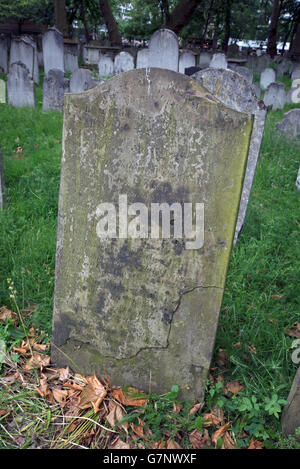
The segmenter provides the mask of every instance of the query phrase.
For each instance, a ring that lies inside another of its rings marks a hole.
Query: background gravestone
[[[214,54],[211,60],[209,67],[212,68],[220,68],[227,69],[227,60],[225,54],[221,53],[218,53]]]
[[[10,65],[7,83],[8,103],[15,107],[35,107],[35,102],[34,85],[33,81],[30,77],[29,72],[25,65],[21,62],[17,62]]]
[[[248,82],[252,84],[253,82],[253,70],[251,70],[248,68],[243,66],[239,66],[234,64],[232,65],[230,65],[229,68],[243,76]]]
[[[98,80],[94,79],[90,70],[82,68],[79,68],[72,73],[70,80],[70,92],[73,93],[79,93],[87,90],[93,88],[99,84]]]
[[[286,91],[285,90],[285,86],[283,83],[275,82],[269,85],[266,90],[264,96],[264,102],[266,106],[271,108],[272,110],[283,109],[283,108],[287,101]]]
[[[293,139],[298,140],[300,141],[300,109],[293,109],[284,114],[284,117],[282,121],[276,124],[276,131],[279,135],[283,133],[284,134],[289,138]]]
[[[69,91],[69,79],[64,77],[64,73],[60,70],[52,69],[54,70],[50,70],[44,80],[43,87],[43,110],[56,110],[60,111],[63,110],[64,102],[64,97],[65,93]]]
[[[205,87],[225,105],[238,111],[254,115],[254,120],[249,149],[249,153],[238,215],[234,239],[235,244],[243,227],[248,205],[254,177],[258,158],[263,134],[266,115],[266,111],[264,106],[260,104],[253,90],[252,85],[240,75],[235,72],[230,70],[209,68],[195,74],[193,77]]]
[[[274,70],[271,68],[267,68],[261,73],[260,82],[260,86],[262,89],[266,89],[271,83],[275,82],[276,78],[276,74]]]
[[[203,68],[208,68],[210,64],[212,57],[212,55],[210,53],[206,52],[202,52],[200,53],[199,62],[199,66]]]
[[[78,95],[65,95],[64,138],[58,228],[52,358],[57,364],[66,364],[68,355],[83,371],[95,371],[101,375],[106,369],[113,383],[130,385],[160,393],[167,392],[175,382],[180,386],[183,398],[194,399],[203,397],[214,341],[237,214],[252,125],[252,116],[225,107],[196,81],[184,75],[166,70],[152,68],[135,70],[112,78],[99,87]],[[109,202],[118,204],[120,194],[128,195],[128,203],[141,202],[150,210],[151,203],[204,203],[205,230],[203,248],[194,250],[186,249],[186,239],[143,239],[123,238],[100,240],[97,235],[100,203]]]
[[[119,74],[134,69],[134,61],[132,56],[130,53],[122,51],[122,52],[118,53],[115,58],[114,61],[114,70],[116,74]]]
[[[4,35],[0,35],[0,72],[2,69],[3,73],[7,74],[8,70],[8,40],[6,36]]]
[[[1,104],[5,104],[6,102],[6,84],[4,80],[0,79],[0,102]]]
[[[149,67],[154,67],[166,69],[176,71],[178,71],[179,54],[179,50],[178,39],[175,33],[167,29],[160,29],[154,33],[151,37],[149,44]]]
[[[74,42],[70,41],[64,43],[64,71],[67,73],[73,73],[78,67],[78,53],[79,55],[78,49],[79,45]]]
[[[43,53],[44,71],[46,76],[48,74],[49,70],[56,69],[60,70],[64,72],[64,48],[63,37],[61,33],[57,29],[53,27],[48,29],[43,35],[42,41]]]
[[[98,68],[99,76],[110,76],[114,74],[114,63],[111,57],[107,55],[101,55],[99,61]]]
[[[284,409],[282,415],[281,422],[284,436],[287,437],[291,435],[295,437],[300,441],[300,435],[295,435],[295,432],[298,427],[300,427],[300,368],[299,368],[294,379],[289,395],[287,399],[287,404]]]
[[[33,75],[32,77],[35,83],[38,84],[39,84],[39,69],[38,60],[37,45],[35,41],[29,36],[22,36],[22,37],[26,42],[32,46],[33,50]]]
[[[146,49],[147,48],[138,50],[137,55],[136,66],[137,70],[139,68],[147,68],[149,63],[149,50],[148,48]]]
[[[23,63],[26,67],[28,69],[30,78],[34,78],[34,49],[28,40],[23,37],[12,38],[11,44],[10,55],[10,66],[14,63],[19,62]]]
[[[0,150],[0,210],[2,210],[4,205],[4,195],[5,191],[4,174],[4,164],[2,154]]]
[[[189,68],[190,67],[195,66],[196,61],[195,60],[195,55],[190,52],[184,52],[180,54],[179,59],[179,72],[184,74],[185,72],[185,68]]]

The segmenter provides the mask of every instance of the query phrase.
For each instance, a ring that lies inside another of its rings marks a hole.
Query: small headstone
[[[43,35],[42,43],[43,45],[43,56],[45,76],[48,74],[49,70],[56,69],[60,70],[64,72],[64,48],[63,37],[61,33],[57,29],[53,27],[48,29]]]
[[[0,150],[0,210],[2,210],[4,205],[4,195],[5,191],[4,174],[4,164],[2,154]]]
[[[79,68],[72,73],[70,80],[70,92],[73,93],[80,93],[84,91],[88,90],[98,85],[94,82],[94,81],[91,70],[82,68]]]
[[[287,103],[292,104],[299,104],[300,102],[300,79],[297,79],[292,82],[292,86],[290,90],[287,93]]]
[[[275,82],[276,80],[276,75],[275,71],[271,68],[267,68],[261,73],[260,82],[260,86],[263,90],[267,88],[270,84]]]
[[[227,60],[225,54],[221,53],[217,53],[215,54],[214,54],[210,63],[209,67],[212,68],[227,69]]]
[[[99,76],[112,76],[114,73],[114,63],[112,58],[108,55],[101,55],[99,60],[98,67]]]
[[[299,440],[300,440],[300,435],[295,433],[300,426],[300,367],[295,376],[289,395],[287,399],[287,404],[284,409],[282,415],[281,421],[283,433],[285,437],[292,436]]]
[[[299,191],[300,191],[300,166],[299,168],[296,181],[296,186]]]
[[[184,52],[180,54],[179,61],[179,72],[184,74],[185,72],[185,68],[189,68],[190,67],[195,66],[195,55],[190,52]]]
[[[279,78],[285,75],[289,75],[291,69],[292,63],[291,61],[281,57],[280,59],[276,60],[277,65],[276,72],[277,77]]]
[[[6,84],[4,80],[0,79],[0,102],[1,104],[5,104],[6,102]]]
[[[166,29],[160,29],[153,34],[150,40],[149,45],[149,67],[153,67],[166,69],[178,72],[179,54],[179,48],[178,39],[176,35],[173,31]]]
[[[65,44],[64,42],[64,69],[66,73],[73,73],[78,67],[78,63],[79,47],[77,43],[70,42],[66,42]]]
[[[191,76],[199,71],[203,70],[202,69],[202,67],[198,66],[195,66],[191,67],[185,68],[185,73],[187,76]]]
[[[266,106],[271,108],[272,110],[283,109],[286,103],[287,99],[285,88],[285,86],[283,83],[275,82],[269,85],[266,90],[264,96],[264,102]]]
[[[254,117],[253,129],[252,131],[247,164],[238,215],[235,232],[234,243],[236,243],[243,227],[248,205],[260,149],[264,128],[266,113],[264,106],[261,106],[254,92],[251,84],[242,76],[231,70],[209,68],[199,72],[194,75],[195,79],[200,82],[203,87],[207,89],[219,100],[225,105],[237,111],[252,114]]]
[[[114,77],[87,93],[66,95],[65,101],[60,201],[59,205],[52,359],[58,366],[66,366],[69,356],[84,373],[96,372],[100,376],[107,372],[113,385],[129,385],[158,394],[168,392],[175,383],[180,387],[182,398],[199,402],[203,397],[212,354],[219,311],[221,305],[252,126],[252,116],[225,107],[196,81],[182,74],[155,68],[134,70]],[[192,226],[192,206],[197,223],[193,234]],[[160,211],[164,211],[161,230]]]
[[[85,45],[83,48],[83,57],[84,61],[86,64],[90,64],[97,65],[99,62],[101,54],[101,50],[99,46],[91,45]]]
[[[30,76],[29,72],[25,65],[21,62],[17,62],[10,65],[7,83],[8,103],[15,107],[35,107],[34,83]]]
[[[295,69],[294,70],[291,75],[291,80],[293,81],[297,79],[300,79],[300,67]]]
[[[30,78],[34,79],[34,48],[27,38],[21,37],[17,37],[12,39],[11,43],[10,56],[10,65],[17,62],[20,62],[24,64],[29,72]]]
[[[210,53],[206,52],[201,52],[200,55],[199,61],[199,65],[202,69],[204,68],[208,68],[210,64],[212,57],[212,55]]]
[[[0,70],[3,70],[3,73],[7,74],[8,70],[8,40],[7,36],[3,35],[0,35]]]
[[[114,63],[114,70],[116,74],[119,74],[134,69],[134,61],[132,56],[130,53],[122,51],[123,52],[121,52],[115,56]]]
[[[149,49],[147,48],[143,49],[138,50],[137,54],[136,67],[137,69],[142,68],[148,68],[149,62]]]
[[[43,87],[43,110],[53,110],[62,111],[64,104],[64,96],[69,90],[69,80],[64,77],[64,72],[60,70],[56,69],[51,69],[48,73],[44,80]]]
[[[278,134],[283,133],[288,137],[300,141],[300,109],[293,109],[284,114],[284,117],[282,121],[276,124],[276,130]]]

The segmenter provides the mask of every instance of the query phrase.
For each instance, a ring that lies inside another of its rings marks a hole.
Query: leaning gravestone
[[[119,74],[134,69],[134,62],[133,57],[130,53],[122,51],[122,52],[118,53],[115,58],[114,61],[114,70],[116,74]]]
[[[157,393],[166,393],[175,382],[181,387],[183,399],[202,399],[214,344],[215,335],[233,237],[253,121],[252,116],[225,107],[196,81],[172,71],[152,68],[135,70],[112,78],[99,87],[78,95],[65,95],[64,138],[60,193],[52,358],[59,366],[74,362],[85,372],[108,373],[113,384],[133,386]],[[192,230],[192,212],[196,222]]]
[[[69,79],[65,78],[64,73],[60,70],[54,69],[50,70],[44,80],[43,87],[43,110],[55,110],[59,111],[63,110],[64,102],[64,96],[69,90]]]
[[[43,57],[45,76],[52,69],[58,69],[64,72],[64,46],[63,37],[61,33],[54,27],[48,29],[43,35],[42,43],[43,51]]]
[[[4,164],[2,154],[0,150],[0,210],[2,210],[4,205],[4,195],[5,191],[4,174]]]
[[[166,29],[160,29],[153,34],[150,40],[149,45],[149,67],[154,67],[166,69],[176,71],[178,71],[179,53],[179,48],[178,39],[176,35],[173,31]]]
[[[1,104],[5,104],[6,102],[6,84],[4,80],[0,79],[0,102]]]
[[[300,442],[300,435],[295,433],[297,428],[300,428],[300,368],[299,368],[294,379],[289,395],[287,399],[287,404],[284,409],[282,415],[281,421],[283,433],[286,438],[290,435],[296,437]]]
[[[209,66],[211,68],[218,68],[227,69],[227,60],[225,54],[221,53],[217,53],[213,55],[213,56]]]
[[[242,76],[231,70],[209,68],[199,72],[193,76],[203,87],[207,89],[218,99],[225,105],[231,108],[244,113],[248,113],[254,116],[254,120],[249,149],[249,153],[243,186],[234,239],[235,244],[243,227],[256,168],[258,158],[263,134],[266,115],[266,110],[263,104],[259,102],[254,92],[252,85]]]
[[[138,50],[137,55],[136,64],[136,68],[148,68],[149,60],[149,50],[148,48],[146,49],[147,48]]]
[[[2,69],[3,73],[7,74],[8,70],[8,40],[7,36],[3,35],[0,35],[0,72]]]
[[[101,55],[99,61],[98,68],[99,76],[112,76],[114,73],[114,63],[111,57],[107,55]]]
[[[185,69],[190,67],[195,66],[196,61],[195,60],[195,55],[190,52],[184,52],[180,54],[179,61],[179,72],[184,74],[185,73]]]
[[[272,110],[283,109],[287,101],[286,91],[285,90],[285,86],[283,83],[275,82],[269,85],[266,90],[264,96],[264,102],[266,106],[271,108]]]
[[[293,109],[284,114],[284,117],[282,121],[276,124],[276,131],[279,135],[282,133],[286,135],[286,137],[300,141],[300,109]]]
[[[29,71],[23,63],[18,62],[10,65],[7,83],[8,103],[15,107],[35,107],[35,102],[34,85],[33,81],[30,77]]]
[[[89,89],[93,88],[98,85],[98,81],[94,80],[92,74],[92,73],[89,69],[79,68],[72,73],[70,80],[70,92],[73,93],[80,93]]]
[[[276,78],[276,74],[274,70],[271,68],[267,68],[261,73],[260,82],[260,86],[262,89],[266,89],[271,83],[275,82]]]

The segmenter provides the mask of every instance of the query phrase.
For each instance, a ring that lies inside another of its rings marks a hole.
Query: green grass
[[[216,339],[214,366],[219,348],[224,349],[228,357],[227,364],[221,371],[228,380],[237,380],[244,385],[247,395],[258,397],[262,402],[275,393],[280,398],[286,399],[297,367],[291,360],[291,345],[293,340],[283,332],[300,318],[300,214],[299,210],[300,194],[294,186],[300,162],[299,146],[276,136],[274,131],[275,123],[283,118],[283,113],[297,105],[288,105],[284,111],[269,112],[255,179],[243,232],[232,254]],[[17,109],[0,103],[0,134],[1,150],[4,157],[6,186],[6,205],[0,217],[0,306],[5,305],[13,309],[7,283],[7,277],[13,279],[18,295],[19,308],[23,309],[32,304],[37,305],[33,313],[24,314],[26,325],[41,329],[51,334],[51,320],[53,300],[57,214],[60,169],[62,129],[62,114],[57,112],[42,112],[42,87],[36,85],[37,109]],[[294,443],[279,437],[280,428],[276,417],[267,416],[265,424],[276,433],[277,447],[288,447]],[[0,324],[0,338],[4,338],[9,346],[19,340]],[[22,147],[22,156],[16,159],[17,147]],[[290,86],[285,78],[281,80]]]

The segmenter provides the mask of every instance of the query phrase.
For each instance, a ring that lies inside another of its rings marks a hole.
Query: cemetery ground
[[[299,193],[294,185],[299,165],[299,146],[275,135],[275,123],[282,119],[284,113],[297,105],[287,105],[283,110],[268,113],[258,165],[243,232],[232,253],[217,333],[214,356],[207,384],[205,403],[183,403],[178,396],[178,388],[175,383],[169,394],[162,396],[144,395],[136,390],[110,387],[108,376],[84,377],[74,362],[73,370],[57,369],[50,363],[49,350],[50,346],[55,260],[58,198],[62,144],[62,114],[54,111],[42,112],[42,87],[36,85],[37,109],[17,109],[4,104],[0,105],[0,142],[5,165],[6,205],[0,216],[0,339],[5,345],[6,360],[0,366],[0,448],[222,448],[300,448],[300,444],[293,438],[284,438],[281,433],[280,416],[297,368],[292,359],[292,342],[300,336],[299,310],[300,306],[300,230]]]

